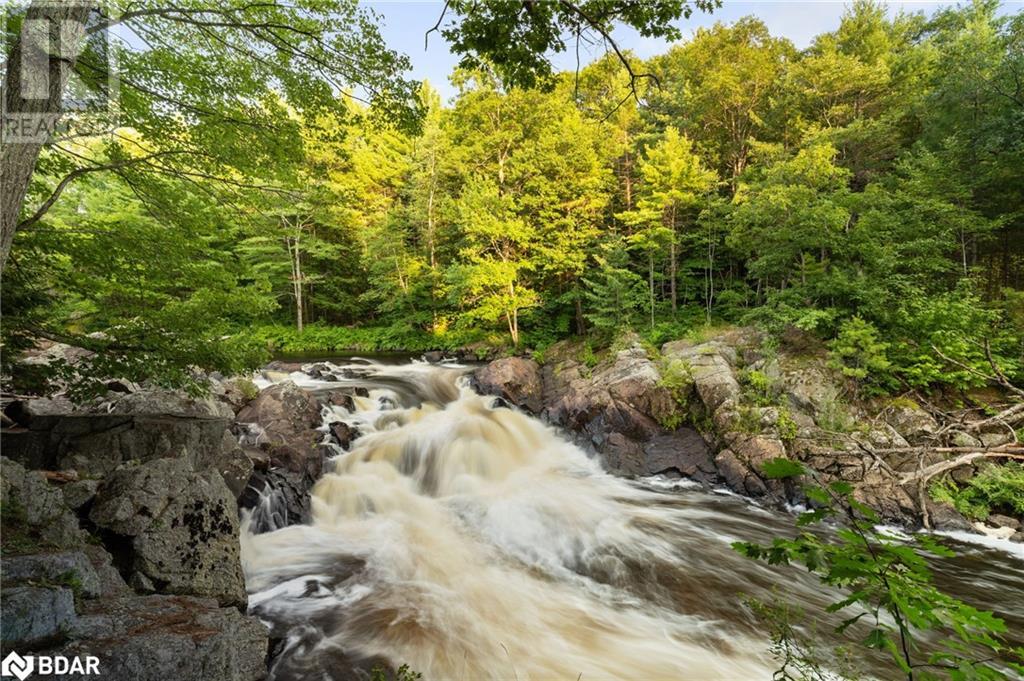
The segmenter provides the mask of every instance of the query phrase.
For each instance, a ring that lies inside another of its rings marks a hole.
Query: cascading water
[[[780,583],[783,596],[816,613],[834,599],[815,580],[796,570],[779,571],[740,557],[729,546],[736,539],[767,541],[791,528],[792,520],[731,496],[664,479],[631,481],[606,474],[595,460],[540,421],[476,395],[462,383],[463,369],[419,364],[394,367],[362,364],[335,368],[338,374],[376,386],[367,397],[354,397],[352,410],[325,406],[325,423],[342,420],[363,433],[348,452],[341,452],[312,491],[312,522],[259,533],[254,529],[274,529],[273,499],[268,497],[243,534],[242,553],[252,612],[266,621],[283,644],[270,673],[274,679],[364,679],[374,664],[407,665],[429,679],[770,679],[773,666],[764,634],[741,604],[741,593],[767,599]],[[985,552],[991,580],[971,598],[979,606],[997,609],[1001,599],[988,588],[1024,593],[1024,565],[1005,551]],[[958,566],[951,564],[939,579],[964,578]],[[312,389],[340,386],[310,381]],[[1024,628],[1024,616],[1008,624]]]

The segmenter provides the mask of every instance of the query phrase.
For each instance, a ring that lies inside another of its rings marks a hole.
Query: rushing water
[[[661,478],[631,481],[606,474],[597,461],[540,421],[474,394],[461,379],[464,369],[415,363],[396,367],[363,361],[336,368],[342,383],[304,382],[309,389],[327,389],[353,383],[371,387],[368,397],[356,397],[354,411],[325,406],[325,423],[343,420],[364,433],[312,490],[312,524],[272,529],[272,508],[248,523],[242,548],[251,609],[284,641],[270,676],[277,679],[355,679],[376,664],[407,665],[429,679],[563,679],[769,679],[774,668],[763,629],[741,602],[744,594],[769,600],[775,593],[816,615],[835,597],[797,569],[774,569],[738,556],[729,545],[739,539],[765,542],[792,529],[792,517],[759,507],[735,496]],[[1024,632],[1024,553],[1010,544],[996,549],[957,543],[961,556],[936,565],[937,580],[951,593],[1005,616],[1012,631]],[[881,679],[889,676],[875,659],[864,660]]]

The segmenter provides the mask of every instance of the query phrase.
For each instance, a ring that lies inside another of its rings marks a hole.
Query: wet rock
[[[874,509],[884,521],[905,524],[913,522],[919,517],[920,510],[914,497],[901,487],[891,478],[884,474],[877,472],[865,477],[864,481],[855,487],[854,498],[858,501]]]
[[[508,357],[496,360],[476,370],[473,375],[474,384],[482,394],[501,396],[512,404],[538,414],[542,408],[542,383],[540,366],[534,360],[517,357]]]
[[[669,434],[655,436],[644,445],[646,474],[656,474],[675,471],[687,477],[706,483],[712,483],[717,479],[716,468],[711,452],[703,438],[695,430],[688,428],[680,428]]]
[[[733,451],[726,449],[716,455],[714,461],[718,473],[725,481],[727,486],[736,493],[752,496],[764,496],[768,491],[761,479],[751,471],[748,465],[739,459]]]
[[[992,526],[1003,528],[1010,528],[1014,530],[1017,530],[1021,528],[1021,521],[1016,518],[1000,514],[990,514],[985,521]]]
[[[309,521],[311,512],[309,491],[315,481],[296,476],[285,470],[277,469],[257,470],[239,499],[239,507],[252,511],[252,519],[251,532],[260,533]]]
[[[128,559],[133,569],[145,575],[164,592],[215,597],[223,604],[242,604],[245,600],[244,584],[241,571],[238,540],[239,528],[234,496],[216,471],[195,472],[184,459],[161,459],[115,472],[106,478],[98,493],[89,518],[98,526],[131,540]]]
[[[605,465],[611,470],[626,475],[647,475],[644,449],[642,444],[618,432],[611,432],[600,442],[599,447],[604,456]]]
[[[2,592],[3,625],[0,629],[5,646],[18,647],[35,644],[60,637],[75,621],[74,596],[70,588],[48,588],[27,586],[4,588]]]
[[[1002,539],[1009,539],[1016,535],[1016,530],[1011,527],[993,527],[981,522],[973,522],[973,528],[980,533],[993,538]]]
[[[361,435],[359,430],[343,422],[333,422],[328,427],[332,437],[336,443],[344,449],[348,450],[352,442]]]
[[[279,501],[275,510],[274,527],[308,521],[310,511],[309,490],[321,475],[326,451],[320,444],[323,434],[317,430],[321,423],[321,409],[316,397],[288,380],[262,391],[259,396],[238,413],[237,420],[259,430],[259,447],[265,451],[269,459],[267,470],[255,472],[239,500],[243,509],[259,509],[261,502],[261,493],[270,487],[275,490],[275,496]]]
[[[118,681],[255,681],[266,677],[267,630],[257,619],[244,616],[236,608],[221,608],[213,600],[179,596],[152,595],[88,603],[71,633],[78,639],[52,652],[69,656],[99,656],[102,678]]]
[[[354,402],[350,393],[345,391],[336,390],[332,390],[326,393],[321,393],[317,396],[327,404],[341,407],[351,413],[355,411]]]
[[[423,354],[424,361],[433,364],[441,363],[444,358],[444,353],[440,351],[429,351]]]
[[[972,531],[971,523],[951,505],[947,503],[926,499],[927,506],[930,522],[933,528],[938,530],[953,531]]]
[[[262,391],[258,397],[241,410],[237,416],[237,422],[258,424],[262,429],[261,443],[281,449],[277,456],[283,466],[294,472],[309,472],[315,479],[321,472],[320,454],[317,447],[321,437],[317,430],[321,422],[320,407],[312,394],[300,388],[289,380]]]
[[[87,597],[98,597],[103,591],[101,582],[90,560],[83,551],[36,554],[6,557],[3,564],[3,579],[5,583],[15,583],[32,581],[63,585],[75,589],[79,589],[81,594]]]
[[[302,371],[303,363],[301,362],[275,360],[268,363],[263,369],[276,372],[282,372],[289,373],[297,371]]]

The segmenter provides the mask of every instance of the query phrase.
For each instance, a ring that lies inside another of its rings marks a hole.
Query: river
[[[271,679],[357,679],[375,665],[407,665],[427,679],[587,680],[592,679],[770,679],[775,668],[764,627],[744,604],[743,597],[784,598],[807,614],[801,633],[827,649],[835,620],[820,619],[825,606],[837,597],[800,569],[767,567],[738,555],[729,545],[738,540],[766,542],[793,529],[793,517],[725,492],[666,477],[629,480],[607,474],[598,461],[543,422],[473,393],[465,384],[465,367],[416,363],[392,365],[360,360],[331,366],[340,380],[329,383],[293,375],[308,390],[325,390],[356,384],[370,389],[367,397],[355,397],[353,408],[324,407],[325,426],[341,420],[362,432],[348,453],[338,449],[332,468],[312,490],[312,523],[275,528],[272,496],[246,521],[242,552],[251,612],[261,617],[281,641]],[[1024,628],[1024,549],[1006,542],[990,546],[946,538],[959,556],[934,563],[937,583],[950,593],[1005,618],[1018,645]],[[883,658],[857,653],[857,665],[876,678],[893,678]]]

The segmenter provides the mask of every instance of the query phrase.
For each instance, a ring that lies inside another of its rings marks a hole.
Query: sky
[[[448,77],[458,61],[439,34],[432,34],[425,50],[424,33],[435,25],[443,7],[443,0],[364,0],[363,4],[381,15],[383,23],[381,32],[390,47],[409,56],[413,65],[411,77],[420,80],[428,80],[447,101],[456,91],[448,82]],[[696,12],[688,19],[681,19],[677,22],[686,40],[698,27],[709,27],[718,21],[729,23],[743,16],[754,15],[763,20],[773,35],[787,37],[800,49],[810,45],[814,36],[837,28],[847,2],[843,0],[725,0],[722,7],[711,14]],[[645,38],[628,27],[620,27],[613,35],[619,46],[631,50],[641,58],[647,58],[666,51],[670,44],[661,39]],[[887,2],[891,13],[922,11],[929,15],[939,8],[958,4],[953,2],[916,1]],[[556,67],[568,70],[575,68],[575,54],[571,51],[555,56],[552,60]],[[1003,3],[1001,13],[1009,14],[1024,11],[1024,0],[1011,0]],[[581,61],[586,63],[603,55],[603,46],[592,47],[589,56],[581,46]]]

